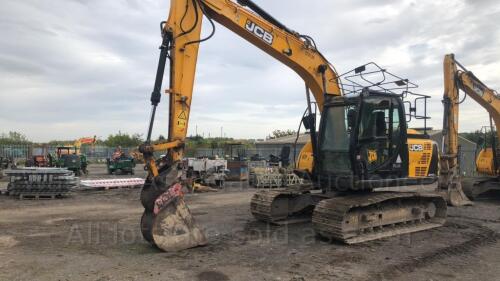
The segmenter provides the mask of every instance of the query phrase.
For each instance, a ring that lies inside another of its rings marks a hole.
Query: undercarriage
[[[500,192],[500,178],[496,176],[486,176],[482,177],[462,178],[462,186],[463,190],[467,197],[473,200],[480,196],[490,192]]]
[[[295,188],[275,190],[263,190],[256,193],[253,197],[251,203],[251,212],[256,219],[273,224],[281,224],[306,219],[311,220],[315,232],[325,238],[352,244],[403,234],[411,233],[442,226],[446,220],[447,203],[441,196],[434,194],[410,192],[386,192],[350,193],[346,194],[334,193],[329,194],[315,193],[309,190],[305,191]]]

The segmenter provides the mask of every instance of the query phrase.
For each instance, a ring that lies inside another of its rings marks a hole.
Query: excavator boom
[[[164,39],[167,38],[168,51],[171,73],[169,89],[165,92],[169,95],[170,109],[169,142],[179,141],[183,143],[186,137],[187,133],[199,45],[204,39],[200,38],[202,17],[204,14],[211,22],[215,21],[226,27],[252,44],[291,68],[302,78],[310,89],[320,109],[324,102],[324,95],[340,95],[341,91],[337,81],[337,74],[331,65],[317,49],[313,40],[308,36],[299,34],[288,29],[274,19],[270,21],[265,19],[271,17],[251,1],[238,1],[248,7],[228,0],[173,0],[171,4],[170,14],[168,20],[162,28]],[[177,149],[172,156],[175,161],[182,158],[182,149]],[[265,18],[255,12],[264,13]],[[155,91],[159,91],[161,87],[155,87]],[[157,82],[161,81],[161,77],[157,77]]]

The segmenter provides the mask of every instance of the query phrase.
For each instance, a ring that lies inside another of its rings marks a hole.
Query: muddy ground
[[[445,226],[437,229],[350,246],[320,240],[314,235],[310,223],[279,227],[256,222],[249,213],[249,202],[254,190],[243,184],[234,183],[223,191],[216,193],[188,195],[187,202],[198,221],[208,233],[210,242],[208,246],[175,253],[163,253],[154,249],[142,240],[138,224],[142,209],[139,199],[139,189],[125,189],[104,191],[76,192],[66,199],[47,201],[21,201],[0,195],[0,280],[296,280],[500,280],[500,200],[479,200],[473,207],[450,208],[448,220]],[[92,178],[106,178],[104,166],[92,166],[90,170]],[[145,174],[138,168],[136,176]]]

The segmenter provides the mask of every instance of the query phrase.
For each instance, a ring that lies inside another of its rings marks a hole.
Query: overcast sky
[[[0,9],[0,132],[20,131],[36,142],[96,135],[103,138],[115,132],[145,133],[150,109],[149,98],[155,75],[160,39],[159,22],[166,19],[169,7],[169,0],[3,0]],[[372,60],[390,70],[419,84],[419,92],[433,96],[430,113],[432,117],[431,126],[440,129],[442,120],[442,61],[444,55],[451,52],[490,87],[500,90],[500,3],[496,0],[345,0],[339,1],[311,0],[255,1],[292,29],[314,37],[319,48],[341,73]],[[189,132],[193,135],[197,126],[199,134],[220,135],[221,126],[228,137],[245,138],[263,138],[275,129],[296,129],[305,107],[303,83],[296,74],[218,24],[216,36],[201,46]],[[488,123],[486,114],[468,98],[461,110],[461,131],[475,130]],[[167,105],[164,97],[155,128],[156,135],[167,133]]]

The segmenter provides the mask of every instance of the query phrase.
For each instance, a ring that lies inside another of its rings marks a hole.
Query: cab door
[[[386,95],[371,95],[362,99],[358,119],[358,129],[357,140],[354,145],[355,146],[357,167],[362,179],[370,179],[376,177],[386,178],[393,175],[399,177],[403,175],[405,171],[403,163],[407,158],[406,139],[406,123],[403,105],[397,97]]]

